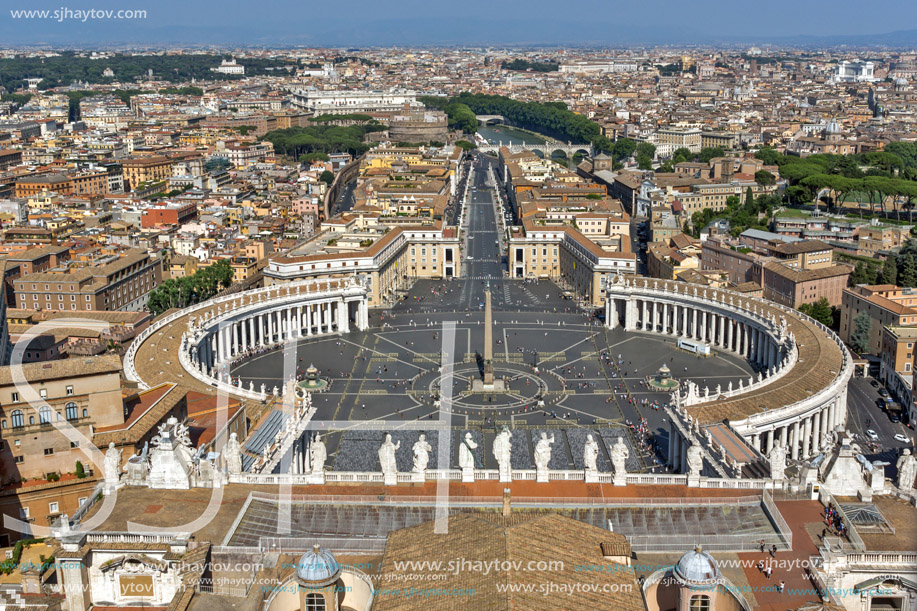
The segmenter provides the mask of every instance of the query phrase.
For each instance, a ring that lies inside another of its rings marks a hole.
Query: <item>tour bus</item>
[[[709,345],[683,339],[679,339],[677,343],[678,347],[699,355],[708,356],[710,355],[710,349]]]

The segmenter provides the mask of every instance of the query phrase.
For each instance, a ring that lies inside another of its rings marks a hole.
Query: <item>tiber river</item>
[[[490,126],[479,126],[477,132],[484,138],[485,138],[495,145],[501,142],[505,145],[518,144],[541,144],[547,141],[547,139],[509,126],[501,125],[492,125]],[[572,170],[577,166],[572,160],[568,160],[567,164]],[[557,161],[563,162],[565,157],[561,154],[553,158]]]

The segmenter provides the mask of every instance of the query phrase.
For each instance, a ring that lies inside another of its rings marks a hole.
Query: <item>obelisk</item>
[[[494,382],[493,359],[493,330],[492,305],[490,288],[488,283],[485,293],[484,352],[483,357],[484,361],[483,380],[483,384],[488,387],[493,386]]]

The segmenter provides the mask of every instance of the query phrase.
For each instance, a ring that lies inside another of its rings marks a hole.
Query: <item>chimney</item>
[[[505,488],[503,494],[503,506],[502,515],[507,518],[511,512],[511,492],[509,488]]]

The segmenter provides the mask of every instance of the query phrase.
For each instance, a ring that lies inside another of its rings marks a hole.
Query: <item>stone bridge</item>
[[[565,144],[555,141],[542,144],[516,144],[506,145],[511,153],[519,153],[524,150],[528,150],[545,157],[550,157],[557,151],[562,151],[568,158],[572,158],[577,152],[592,156],[594,152],[591,144]],[[499,149],[503,146],[502,141],[495,145],[488,145],[478,146],[477,150],[483,153],[498,153]]]
[[[478,123],[484,126],[488,125],[497,124],[505,124],[505,118],[501,115],[476,115]]]

